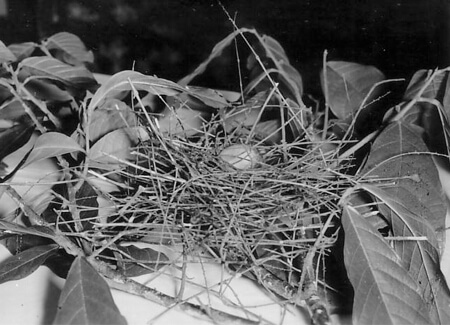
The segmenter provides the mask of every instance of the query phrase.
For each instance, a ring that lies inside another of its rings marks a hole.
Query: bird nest
[[[94,251],[106,246],[114,249],[114,245],[136,241],[165,246],[182,245],[184,255],[207,254],[233,272],[244,275],[256,281],[277,295],[292,302],[303,301],[310,296],[308,283],[317,284],[316,267],[336,240],[340,210],[338,203],[343,191],[350,185],[349,176],[340,171],[347,165],[337,161],[336,150],[323,150],[326,146],[335,148],[336,144],[330,139],[320,140],[309,127],[298,140],[288,142],[286,136],[276,136],[290,125],[286,123],[273,128],[270,134],[262,134],[252,127],[228,127],[230,112],[214,115],[202,125],[204,129],[188,137],[185,132],[173,134],[161,131],[156,119],[147,116],[143,123],[150,135],[133,149],[130,159],[123,162],[120,172],[116,171],[115,178],[120,181],[124,190],[107,194],[116,209],[101,222],[97,222],[90,241],[95,242]],[[140,275],[133,266],[139,265],[142,272],[154,270],[155,260],[151,266],[116,248],[114,259],[127,262],[121,264],[128,275]],[[279,137],[280,142],[266,141]]]

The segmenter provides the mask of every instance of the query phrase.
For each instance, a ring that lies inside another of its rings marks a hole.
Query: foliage
[[[128,291],[148,297],[168,307],[180,302],[176,298],[157,293],[129,278],[180,263],[164,254],[164,246],[182,245],[187,256],[207,252],[215,260],[261,284],[264,288],[291,303],[307,307],[314,324],[327,324],[330,313],[342,311],[350,302],[354,322],[368,324],[428,323],[449,324],[450,294],[439,265],[444,250],[446,205],[435,164],[439,157],[448,165],[449,94],[447,69],[430,72],[420,71],[414,75],[401,102],[386,104],[388,79],[375,67],[340,61],[325,61],[321,77],[324,95],[318,110],[307,107],[301,75],[291,64],[282,46],[275,40],[252,29],[237,29],[214,47],[209,57],[190,74],[177,82],[123,70],[99,85],[88,67],[94,58],[77,36],[61,32],[37,44],[31,42],[7,46],[0,42],[0,152],[1,200],[13,199],[20,203],[0,217],[1,241],[14,255],[0,266],[0,282],[23,278],[44,264],[66,280],[55,322],[126,323],[112,300],[108,285],[124,285]],[[238,43],[247,49],[245,66],[239,65],[240,92],[194,86],[213,60],[223,55],[225,48]],[[254,321],[183,302],[184,310],[222,321]],[[17,185],[24,176],[39,185],[48,184],[47,190],[30,195],[33,186],[25,190]],[[44,161],[52,166],[31,177],[24,172]],[[237,166],[243,152],[257,157],[257,161]],[[344,271],[329,275],[330,267]]]

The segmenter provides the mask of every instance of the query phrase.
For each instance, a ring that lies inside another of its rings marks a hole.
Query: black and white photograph
[[[450,231],[450,1],[443,0],[0,0],[0,315],[1,325],[64,325],[403,325],[450,324]]]

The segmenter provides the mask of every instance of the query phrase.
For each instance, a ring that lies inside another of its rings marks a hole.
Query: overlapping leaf
[[[53,324],[83,324],[87,325],[102,324],[114,324],[121,325],[127,323],[115,304],[107,283],[92,267],[83,257],[77,257],[70,268],[69,273],[58,303],[58,312]]]
[[[353,324],[426,324],[430,324],[426,301],[420,293],[419,285],[403,266],[400,259],[385,240],[373,226],[359,214],[358,210],[346,205],[342,218],[342,223],[345,231],[344,260],[348,276],[354,288]]]

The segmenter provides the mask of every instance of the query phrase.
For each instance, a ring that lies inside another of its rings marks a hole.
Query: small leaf
[[[227,132],[230,132],[234,129],[240,127],[252,127],[255,123],[259,122],[262,116],[262,111],[264,103],[268,100],[268,91],[263,91],[256,94],[252,97],[246,100],[244,104],[230,109],[224,112],[223,116],[222,116],[224,127]],[[268,110],[267,106],[264,110]]]
[[[252,32],[256,34],[256,30],[250,30],[242,28],[235,30],[215,45],[207,59],[202,62],[193,72],[179,80],[178,83],[183,86],[190,84],[192,80],[203,73],[204,73],[210,62],[221,55],[225,48],[230,45],[237,36],[242,33],[247,32]]]
[[[94,144],[90,150],[88,155],[90,167],[97,168],[115,169],[124,163],[119,162],[130,158],[130,148],[136,145],[138,138],[136,130],[131,128],[125,128],[112,131],[104,136]]]
[[[33,42],[23,42],[25,43],[12,44],[8,46],[9,50],[16,56],[18,62],[28,57],[33,53],[37,46],[37,44]]]
[[[223,108],[229,106],[228,102],[225,98],[220,92],[220,91],[208,88],[190,86],[186,87],[185,91],[177,96],[179,101],[184,105],[192,109],[201,110],[204,106],[216,108]]]
[[[93,53],[87,50],[84,44],[79,37],[73,34],[66,32],[60,32],[49,37],[44,43],[44,45],[47,49],[52,50],[54,49],[62,51],[76,60],[82,62],[93,63],[94,59]]]
[[[177,109],[167,108],[163,111],[163,115],[158,121],[159,126],[160,130],[163,134],[174,135],[182,135],[188,137],[201,133],[203,130],[203,125],[209,113],[193,110],[189,108],[182,107]]]
[[[272,37],[267,35],[263,35],[261,39],[262,39],[265,48],[267,52],[268,52],[272,55],[275,60],[275,61],[282,62],[285,64],[289,64],[289,60],[286,53],[284,49],[278,41]]]
[[[27,234],[52,239],[56,236],[54,230],[50,228],[43,226],[36,226],[28,227],[22,226],[16,223],[0,219],[0,229],[6,233],[17,234]]]
[[[69,137],[61,133],[55,132],[47,132],[38,137],[31,152],[26,161],[23,167],[40,160],[57,156],[78,151],[84,151],[76,141]]]
[[[109,288],[106,282],[93,268],[84,257],[77,257],[70,268],[69,273],[58,303],[58,311],[53,324],[83,324],[87,325],[102,324],[127,324],[126,319],[123,317],[115,304]]]
[[[0,132],[0,142],[2,145],[0,148],[0,161],[10,154],[14,152],[26,144],[30,139],[34,132],[35,126],[25,125],[21,124],[17,124],[9,128],[4,131]]]
[[[90,87],[97,84],[93,74],[83,66],[72,66],[62,62],[61,61],[51,57],[44,56],[42,57],[29,57],[20,62],[20,70],[34,76],[39,76],[57,80],[69,86],[85,88]]]
[[[158,270],[162,267],[166,265],[169,260],[166,255],[158,251],[148,247],[140,248],[134,245],[129,245],[125,246],[120,246],[116,247],[125,254],[119,257],[118,266],[125,276],[132,277],[151,273]]]
[[[137,126],[137,118],[135,113],[123,102],[115,99],[109,99],[105,105],[100,108],[95,110],[92,115],[89,126],[89,137],[91,142],[95,142],[108,133],[117,129]]]
[[[7,260],[0,264],[0,283],[4,283],[8,281],[16,280],[24,278],[32,273],[40,266],[46,261],[46,259],[52,255],[54,255],[59,248],[59,246],[55,244],[51,244],[49,245],[41,246],[37,246],[26,250],[7,259]]]
[[[401,265],[398,257],[382,236],[352,207],[346,206],[343,211],[342,222],[345,231],[344,254],[344,260],[349,278],[354,288],[353,324],[394,324],[430,324],[426,302],[419,293],[419,287],[416,282]]]
[[[79,212],[80,220],[82,224],[82,230],[91,230],[93,227],[93,222],[98,215],[98,209],[99,205],[97,200],[98,196],[97,193],[91,185],[87,182],[83,182],[81,188],[77,191],[76,195],[75,204]]]
[[[437,98],[439,101],[443,98],[448,77],[448,71],[442,70],[436,74],[431,82],[423,92],[421,97],[428,98]],[[404,100],[412,100],[419,92],[424,86],[426,82],[431,75],[431,70],[419,70],[414,74],[409,83],[404,95]]]
[[[289,64],[284,63],[280,64],[280,82],[283,81],[283,83],[287,86],[294,95],[300,95],[300,97],[303,93],[303,80],[300,74],[297,69],[296,69],[292,66]]]
[[[24,108],[24,107],[23,103],[16,98],[12,98],[8,100],[7,100],[1,104],[0,109],[0,120],[4,120],[15,121],[23,120],[27,114]]]
[[[11,51],[1,40],[0,42],[0,63],[6,63],[13,62],[17,60],[16,56]]]
[[[326,67],[328,96],[327,100],[333,113],[340,119],[345,119],[356,112],[363,103],[365,98],[373,86],[378,82],[384,80],[384,75],[376,68],[372,66],[367,66],[355,63],[338,61],[328,61]],[[365,103],[369,103],[371,99],[377,97],[377,91],[373,91]],[[323,73],[321,75],[322,89],[325,89]]]

